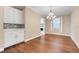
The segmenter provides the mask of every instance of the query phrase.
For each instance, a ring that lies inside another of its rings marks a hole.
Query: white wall
[[[73,40],[79,48],[79,7],[75,7],[72,13],[71,18],[71,36]]]
[[[37,13],[28,7],[25,7],[25,41],[27,41],[37,37],[40,36],[40,14]]]
[[[62,34],[70,36],[70,31],[71,25],[70,27],[71,22],[70,15],[65,15],[67,16],[62,16]]]
[[[3,7],[0,6],[0,51],[3,51],[4,49],[4,36],[3,23],[3,9],[4,11]]]

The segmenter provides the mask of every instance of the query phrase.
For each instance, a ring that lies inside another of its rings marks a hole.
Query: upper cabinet
[[[21,11],[17,9],[15,9],[14,12],[14,22],[16,23],[23,24],[24,22],[23,15],[23,11]]]
[[[14,8],[10,7],[4,7],[4,23],[13,23],[14,17]]]
[[[23,15],[23,11],[17,9],[12,7],[4,7],[4,23],[11,23],[20,24],[24,24]]]

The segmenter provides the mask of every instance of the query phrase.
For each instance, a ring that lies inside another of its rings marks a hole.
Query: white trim
[[[72,38],[72,35],[71,38],[78,48],[79,48],[79,44]]]
[[[41,36],[42,35],[39,35],[31,38],[27,38],[29,39],[23,40],[26,42],[34,39]]]
[[[0,52],[4,51],[4,48],[0,48]]]
[[[67,34],[66,34],[54,33],[45,33],[47,34],[51,34],[60,35],[67,36],[71,36]]]

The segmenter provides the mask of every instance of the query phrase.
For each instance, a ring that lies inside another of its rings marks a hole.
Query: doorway
[[[42,18],[40,20],[40,31],[41,35],[44,35],[45,33],[45,20],[46,19]]]

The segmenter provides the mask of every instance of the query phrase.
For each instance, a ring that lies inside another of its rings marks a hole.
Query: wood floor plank
[[[77,47],[74,43],[70,37],[58,35],[47,34],[45,35],[44,35],[40,37],[34,39],[27,42],[25,42],[12,46],[8,48],[4,48],[6,49],[2,52],[4,53],[79,53],[79,48],[77,48]]]

